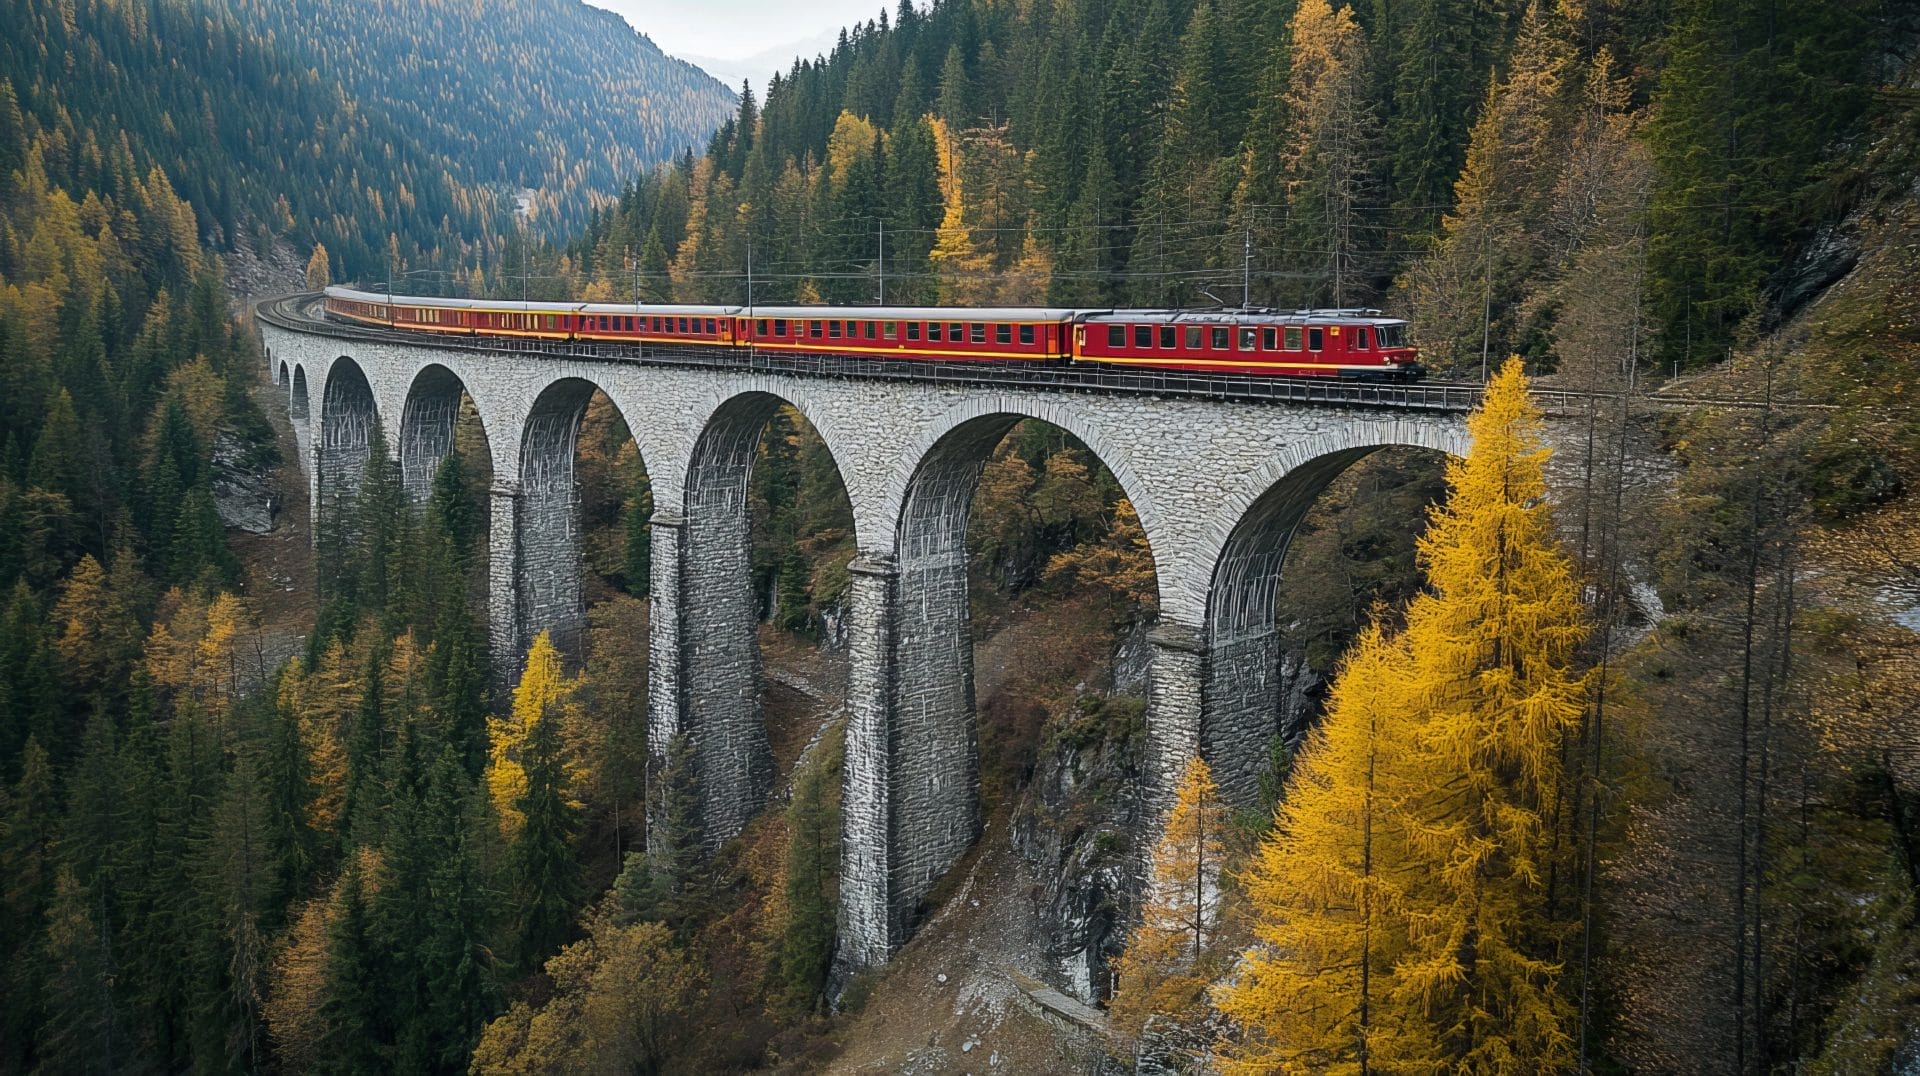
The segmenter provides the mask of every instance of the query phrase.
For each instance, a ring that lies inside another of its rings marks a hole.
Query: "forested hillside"
[[[595,194],[615,192],[620,175],[698,144],[731,107],[726,88],[660,53],[613,15],[565,2],[501,5],[481,18],[440,5],[230,5],[210,0],[133,0],[129,2],[22,0],[0,9],[0,80],[11,84],[18,111],[0,117],[8,144],[46,130],[41,166],[57,184],[124,195],[132,178],[163,169],[195,211],[201,239],[217,249],[267,249],[282,239],[303,253],[318,242],[329,249],[336,270],[384,280],[390,264],[455,264],[496,255],[519,188],[533,188],[538,209],[560,222],[583,220]]]
[[[1021,302],[1203,306],[1249,298],[1258,305],[1385,305],[1412,316],[1430,359],[1444,369],[1517,350],[1551,368],[1557,321],[1601,251],[1632,238],[1646,256],[1653,347],[1682,367],[1723,359],[1770,297],[1793,291],[1786,273],[1795,252],[1842,213],[1849,194],[1828,153],[1858,137],[1871,88],[1897,71],[1897,58],[1868,44],[1908,30],[1894,9],[1866,0],[1780,5],[1634,0],[1599,5],[1460,0],[1334,5],[1268,0],[979,3],[956,0],[851,27],[827,58],[797,64],[719,131],[701,161],[648,175],[573,248],[553,287],[743,302],[749,247],[760,302],[815,295],[832,301]]]
[[[1910,399],[1920,365],[1920,71],[1907,7],[1864,0],[1568,0],[1114,0],[903,4],[740,102],[699,154],[674,155],[681,107],[619,65],[649,50],[609,17],[561,6],[16,0],[0,14],[0,1070],[708,1071],[1086,1066],[1010,1000],[1006,962],[1109,1009],[1113,1052],[1165,1065],[1334,1070],[1881,1072],[1914,1065],[1920,1024],[1920,437]],[[1145,641],[1156,612],[1153,554],[1118,481],[1083,444],[1037,420],[1015,427],[984,463],[967,530],[984,834],[893,969],[836,984],[840,667],[854,524],[832,454],[798,411],[782,409],[762,433],[746,497],[778,795],[739,838],[704,856],[691,744],[646,744],[651,485],[623,416],[597,395],[577,432],[585,653],[536,640],[517,671],[488,668],[484,608],[492,455],[470,405],[425,504],[408,499],[380,430],[358,493],[328,500],[303,653],[270,662],[258,612],[295,588],[236,558],[209,487],[223,468],[274,465],[279,441],[251,396],[261,365],[221,286],[223,248],[326,246],[344,275],[551,295],[1102,304],[1381,303],[1409,316],[1443,374],[1499,373],[1466,461],[1386,450],[1331,485],[1290,546],[1278,628],[1287,651],[1260,804],[1230,812],[1195,763],[1164,831],[1143,814]],[[508,188],[531,182],[548,220],[654,155],[673,160],[637,175],[573,242],[546,247],[523,284]],[[1549,467],[1527,374],[1593,389]],[[1644,383],[1674,377],[1740,407],[1651,405]],[[948,982],[957,949],[992,967]]]

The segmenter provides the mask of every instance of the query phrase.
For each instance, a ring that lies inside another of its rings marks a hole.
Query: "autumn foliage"
[[[1576,575],[1553,534],[1543,478],[1547,451],[1518,361],[1504,367],[1471,420],[1472,452],[1449,467],[1450,496],[1419,545],[1430,589],[1412,602],[1401,633],[1376,627],[1361,639],[1342,666],[1325,723],[1310,739],[1276,823],[1245,877],[1261,943],[1219,995],[1219,1004],[1246,1032],[1228,1051],[1235,1071],[1422,1071],[1453,1064],[1484,1072],[1540,1072],[1565,1066],[1572,1056],[1571,1007],[1560,986],[1569,903],[1551,900],[1555,876],[1567,877],[1566,847],[1554,840],[1564,741],[1580,727],[1586,691],[1573,654],[1585,631]]]

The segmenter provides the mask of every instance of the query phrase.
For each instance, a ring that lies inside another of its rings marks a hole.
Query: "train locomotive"
[[[859,356],[889,360],[982,363],[1054,363],[1239,376],[1326,377],[1387,381],[1415,381],[1426,375],[1405,323],[1368,309],[1278,311],[1265,309],[1178,310],[1011,307],[1004,308],[666,305],[489,301],[398,296],[330,286],[325,295],[326,314],[337,320],[398,331],[445,335],[630,343],[659,347],[728,349],[753,352]]]

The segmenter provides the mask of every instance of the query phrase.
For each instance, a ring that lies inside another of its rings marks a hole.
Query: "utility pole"
[[[1250,224],[1243,227],[1243,309],[1251,309],[1251,271],[1253,259],[1253,253]]]
[[[885,280],[884,257],[885,253],[884,232],[884,218],[878,221],[878,251],[877,268],[878,284],[876,305],[885,306]]]
[[[748,239],[746,254],[746,305],[748,318],[752,319],[753,297],[753,259],[754,251],[752,239]]]
[[[1491,275],[1491,230],[1482,221],[1483,239],[1483,331],[1481,373],[1481,384],[1486,385],[1489,375],[1490,347]]]

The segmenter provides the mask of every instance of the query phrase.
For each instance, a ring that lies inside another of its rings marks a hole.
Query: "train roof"
[[[1067,308],[1011,307],[918,307],[896,306],[755,306],[744,312],[755,319],[766,317],[802,320],[817,319],[960,321],[1064,321],[1090,313],[1103,313],[1107,311],[1087,311]]]
[[[1288,311],[1261,308],[1257,309],[1197,310],[1151,309],[1124,309],[1088,314],[1084,320],[1091,324],[1138,323],[1145,321],[1159,323],[1239,325],[1292,324],[1345,325],[1405,324],[1403,319],[1384,316],[1381,311],[1370,309],[1311,309]]]
[[[741,308],[732,306],[706,305],[629,304],[519,301],[488,299],[467,299],[413,296],[362,291],[336,286],[325,289],[329,297],[353,301],[428,308],[463,309],[534,313],[636,314],[715,317],[737,315]]]

